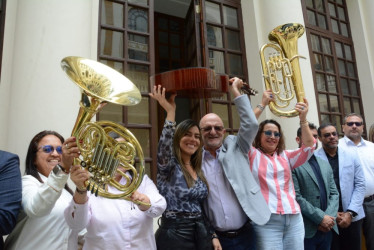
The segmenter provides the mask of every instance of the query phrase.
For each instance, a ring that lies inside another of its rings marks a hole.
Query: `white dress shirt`
[[[86,227],[87,231],[83,248],[85,250],[118,249],[130,249],[147,250],[156,249],[155,239],[153,231],[153,218],[161,215],[166,207],[166,201],[159,193],[153,182],[145,175],[138,191],[148,196],[151,202],[151,207],[146,211],[142,211],[133,203],[129,201],[121,199],[109,199],[101,197],[97,197],[92,194],[88,194],[88,201],[84,204],[76,204],[73,199],[65,211],[65,217],[68,224],[74,230],[81,230]],[[117,189],[109,186],[107,190],[111,193],[120,193]],[[119,183],[125,184],[124,177]]]
[[[223,231],[236,230],[242,227],[248,219],[238,200],[234,191],[225,175],[221,165],[218,160],[219,150],[217,150],[217,157],[215,158],[207,151],[204,150],[202,169],[209,185],[209,194],[207,198],[204,202],[204,209],[206,214],[214,228],[219,231]]]
[[[339,147],[341,147],[350,150],[355,150],[357,153],[359,157],[364,174],[365,178],[366,188],[365,197],[367,197],[374,194],[374,145],[373,143],[368,141],[361,138],[361,141],[356,146],[348,137],[344,136],[343,138],[339,139]]]
[[[69,175],[65,174],[61,174],[56,176],[52,170],[48,178],[40,174],[44,183],[40,183],[37,179],[30,175],[26,175],[22,177],[22,209],[18,218],[16,227],[11,234],[7,237],[4,249],[16,249],[22,250],[27,249],[36,250],[59,249],[57,250],[73,249],[77,249],[77,239],[78,235],[77,231],[72,231],[65,222],[64,215],[64,211],[71,201],[72,195],[63,188],[67,180]]]

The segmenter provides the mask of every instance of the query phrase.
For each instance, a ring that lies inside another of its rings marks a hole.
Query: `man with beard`
[[[305,250],[330,250],[332,238],[332,231],[338,232],[335,220],[338,211],[339,201],[339,194],[335,185],[333,172],[329,163],[319,157],[313,155],[308,161],[298,168],[294,169],[292,173],[296,195],[296,199],[300,206],[304,222],[305,232],[304,246]],[[317,129],[315,125],[309,122],[309,127],[313,135],[313,137],[317,139],[318,135]],[[301,128],[298,128],[296,140],[300,148],[302,144]],[[318,147],[318,143],[316,143],[316,148]]]
[[[362,135],[364,127],[362,117],[358,114],[352,113],[347,115],[344,119],[343,131],[345,136],[339,140],[339,147],[344,148],[350,151],[356,151],[359,157],[361,165],[362,166],[365,178],[366,188],[365,196],[363,206],[365,214],[365,217],[363,221],[363,231],[365,236],[366,248],[368,250],[374,250],[374,179],[374,145],[373,143],[363,139]]]
[[[333,232],[333,237],[331,249],[334,250],[361,250],[361,228],[364,215],[363,207],[362,205],[365,193],[365,181],[363,172],[357,153],[353,151],[349,151],[342,147],[338,147],[338,134],[335,126],[328,123],[326,124],[322,124],[318,129],[318,135],[323,147],[315,152],[315,155],[329,162],[332,168],[334,176],[334,180],[340,195],[338,212],[336,222],[338,224],[339,234]]]

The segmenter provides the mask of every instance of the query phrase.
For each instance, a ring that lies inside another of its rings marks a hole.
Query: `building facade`
[[[2,46],[0,93],[0,148],[20,155],[22,172],[28,144],[34,135],[44,129],[56,130],[67,139],[73,128],[79,108],[80,90],[62,71],[60,63],[65,56],[80,56],[99,61],[112,67],[128,77],[141,91],[142,101],[137,106],[124,107],[108,103],[95,119],[122,122],[132,131],[142,145],[148,174],[155,180],[157,144],[165,115],[148,94],[151,88],[150,77],[158,73],[189,67],[209,67],[220,73],[243,78],[254,88],[259,91],[259,95],[251,97],[252,104],[257,105],[265,88],[260,60],[259,51],[262,45],[269,42],[268,34],[274,27],[287,23],[299,23],[305,26],[305,34],[298,39],[298,54],[307,57],[299,60],[306,97],[311,108],[307,119],[317,124],[327,121],[337,124],[340,134],[342,119],[346,113],[355,112],[362,114],[367,128],[374,122],[374,113],[370,110],[374,105],[374,31],[373,22],[374,1],[365,0],[144,0],[48,0],[1,0]],[[219,113],[229,133],[236,133],[239,127],[239,120],[234,110],[231,95],[225,94],[220,97],[201,99],[177,98],[177,122],[190,117],[197,120],[208,112]],[[287,148],[297,147],[294,140],[298,126],[298,118],[277,118],[267,108],[260,119],[270,118],[277,119],[285,130]]]

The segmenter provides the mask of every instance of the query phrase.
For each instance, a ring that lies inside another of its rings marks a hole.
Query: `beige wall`
[[[352,36],[355,48],[358,72],[360,83],[365,117],[368,130],[374,122],[374,114],[373,110],[374,104],[374,41],[374,17],[373,13],[374,9],[374,1],[364,0],[347,0],[348,12],[351,26]]]
[[[284,1],[272,0],[254,0],[252,1],[242,1],[243,15],[248,66],[249,78],[249,83],[260,92],[258,96],[252,99],[253,106],[257,105],[261,101],[262,93],[265,88],[259,54],[259,51],[262,45],[269,42],[267,37],[270,31],[274,28],[282,24],[289,23],[298,23],[305,25],[303,20],[302,9],[300,0],[287,0],[287,5],[284,4]],[[303,83],[306,95],[309,102],[310,110],[308,114],[308,120],[318,124],[318,114],[315,96],[314,87],[307,41],[305,33],[298,41],[298,51],[300,55],[307,57],[306,60],[300,59],[300,68],[302,73]],[[299,126],[299,117],[289,118],[279,118],[275,116],[267,108],[260,118],[260,121],[267,119],[276,119],[281,125],[286,138],[286,148],[295,148],[298,146],[295,141],[296,133]]]
[[[73,55],[96,59],[97,55],[98,9],[99,0],[32,0],[13,0],[7,2],[7,6],[2,75],[0,90],[1,103],[0,116],[0,148],[17,153],[21,159],[21,170],[23,174],[25,156],[29,142],[35,134],[45,129],[54,130],[60,133],[66,138],[70,135],[78,112],[80,95],[79,89],[65,74],[61,69],[60,62],[62,58]]]

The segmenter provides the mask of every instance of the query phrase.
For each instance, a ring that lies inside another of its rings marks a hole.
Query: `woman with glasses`
[[[16,227],[13,231],[7,238],[5,244],[5,249],[77,249],[77,243],[78,233],[70,230],[64,219],[64,210],[69,204],[72,198],[72,190],[66,185],[68,178],[71,165],[74,157],[77,157],[79,152],[74,137],[70,137],[64,143],[64,138],[56,132],[52,131],[43,131],[34,136],[29,145],[26,160],[25,174],[22,179],[22,209],[18,218]]]
[[[202,154],[202,140],[199,126],[197,122],[189,119],[182,122],[176,127],[175,118],[176,106],[174,101],[176,94],[174,94],[167,100],[165,97],[165,89],[160,86],[155,86],[150,96],[157,101],[163,107],[167,114],[166,119],[158,145],[157,164],[158,169],[157,176],[157,186],[160,192],[165,198],[167,202],[167,207],[161,218],[161,223],[159,228],[156,233],[156,239],[157,249],[162,250],[174,249],[183,250],[212,250],[211,236],[206,228],[202,215],[202,201],[208,196],[208,185],[201,168]]]
[[[276,249],[298,250],[304,248],[304,227],[299,205],[296,201],[291,171],[295,168],[299,167],[311,157],[313,153],[315,141],[309,127],[306,117],[308,110],[308,103],[305,98],[303,103],[297,103],[295,108],[299,113],[300,124],[302,132],[302,140],[304,144],[299,148],[295,150],[285,150],[285,139],[279,123],[274,120],[266,120],[260,123],[259,129],[249,153],[250,168],[272,213],[269,221],[264,225],[260,226],[252,223],[256,234],[257,244],[257,248],[265,250]]]

